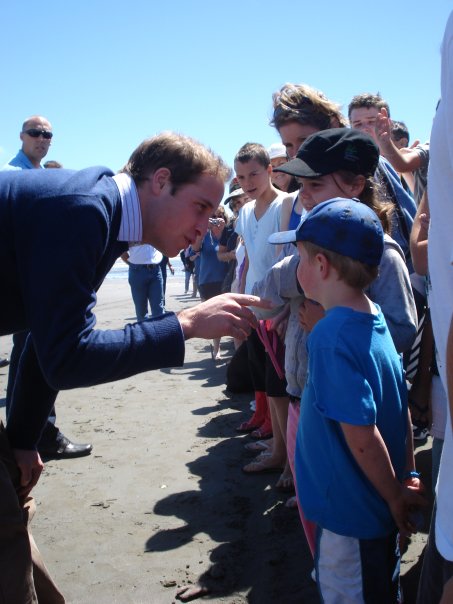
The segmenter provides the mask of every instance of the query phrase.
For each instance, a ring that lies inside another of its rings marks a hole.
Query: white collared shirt
[[[132,178],[128,174],[120,173],[112,177],[119,191],[122,205],[122,214],[120,227],[118,237],[118,241],[135,242],[141,242],[143,234],[141,211],[137,188]]]

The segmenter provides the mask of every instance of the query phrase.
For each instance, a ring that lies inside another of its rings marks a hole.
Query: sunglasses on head
[[[26,130],[23,132],[27,134],[31,137],[34,138],[38,138],[39,136],[43,136],[43,138],[49,140],[53,137],[53,133],[51,131],[38,129],[39,128],[31,128]]]

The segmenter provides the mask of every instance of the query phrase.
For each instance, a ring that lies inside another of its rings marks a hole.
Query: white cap
[[[287,152],[285,146],[281,143],[275,143],[268,147],[267,151],[269,155],[271,160],[280,157],[287,158]]]

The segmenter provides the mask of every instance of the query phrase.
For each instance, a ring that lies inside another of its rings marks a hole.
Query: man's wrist
[[[177,315],[178,321],[179,321],[184,340],[189,340],[192,336],[192,321],[187,316],[191,309],[180,311]]]

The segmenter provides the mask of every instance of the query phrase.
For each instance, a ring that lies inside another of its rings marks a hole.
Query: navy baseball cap
[[[314,178],[326,175],[341,170],[345,170],[366,176],[373,175],[377,167],[379,159],[379,148],[370,136],[356,129],[342,128],[332,128],[315,133],[309,136],[300,147],[295,158],[273,170],[277,172],[283,172],[297,177]]]
[[[318,205],[307,213],[296,230],[273,233],[269,238],[269,242],[274,244],[293,243],[307,241],[326,249],[351,258],[370,266],[379,266],[384,248],[384,235],[380,220],[374,211],[358,200],[354,199],[334,198]]]

